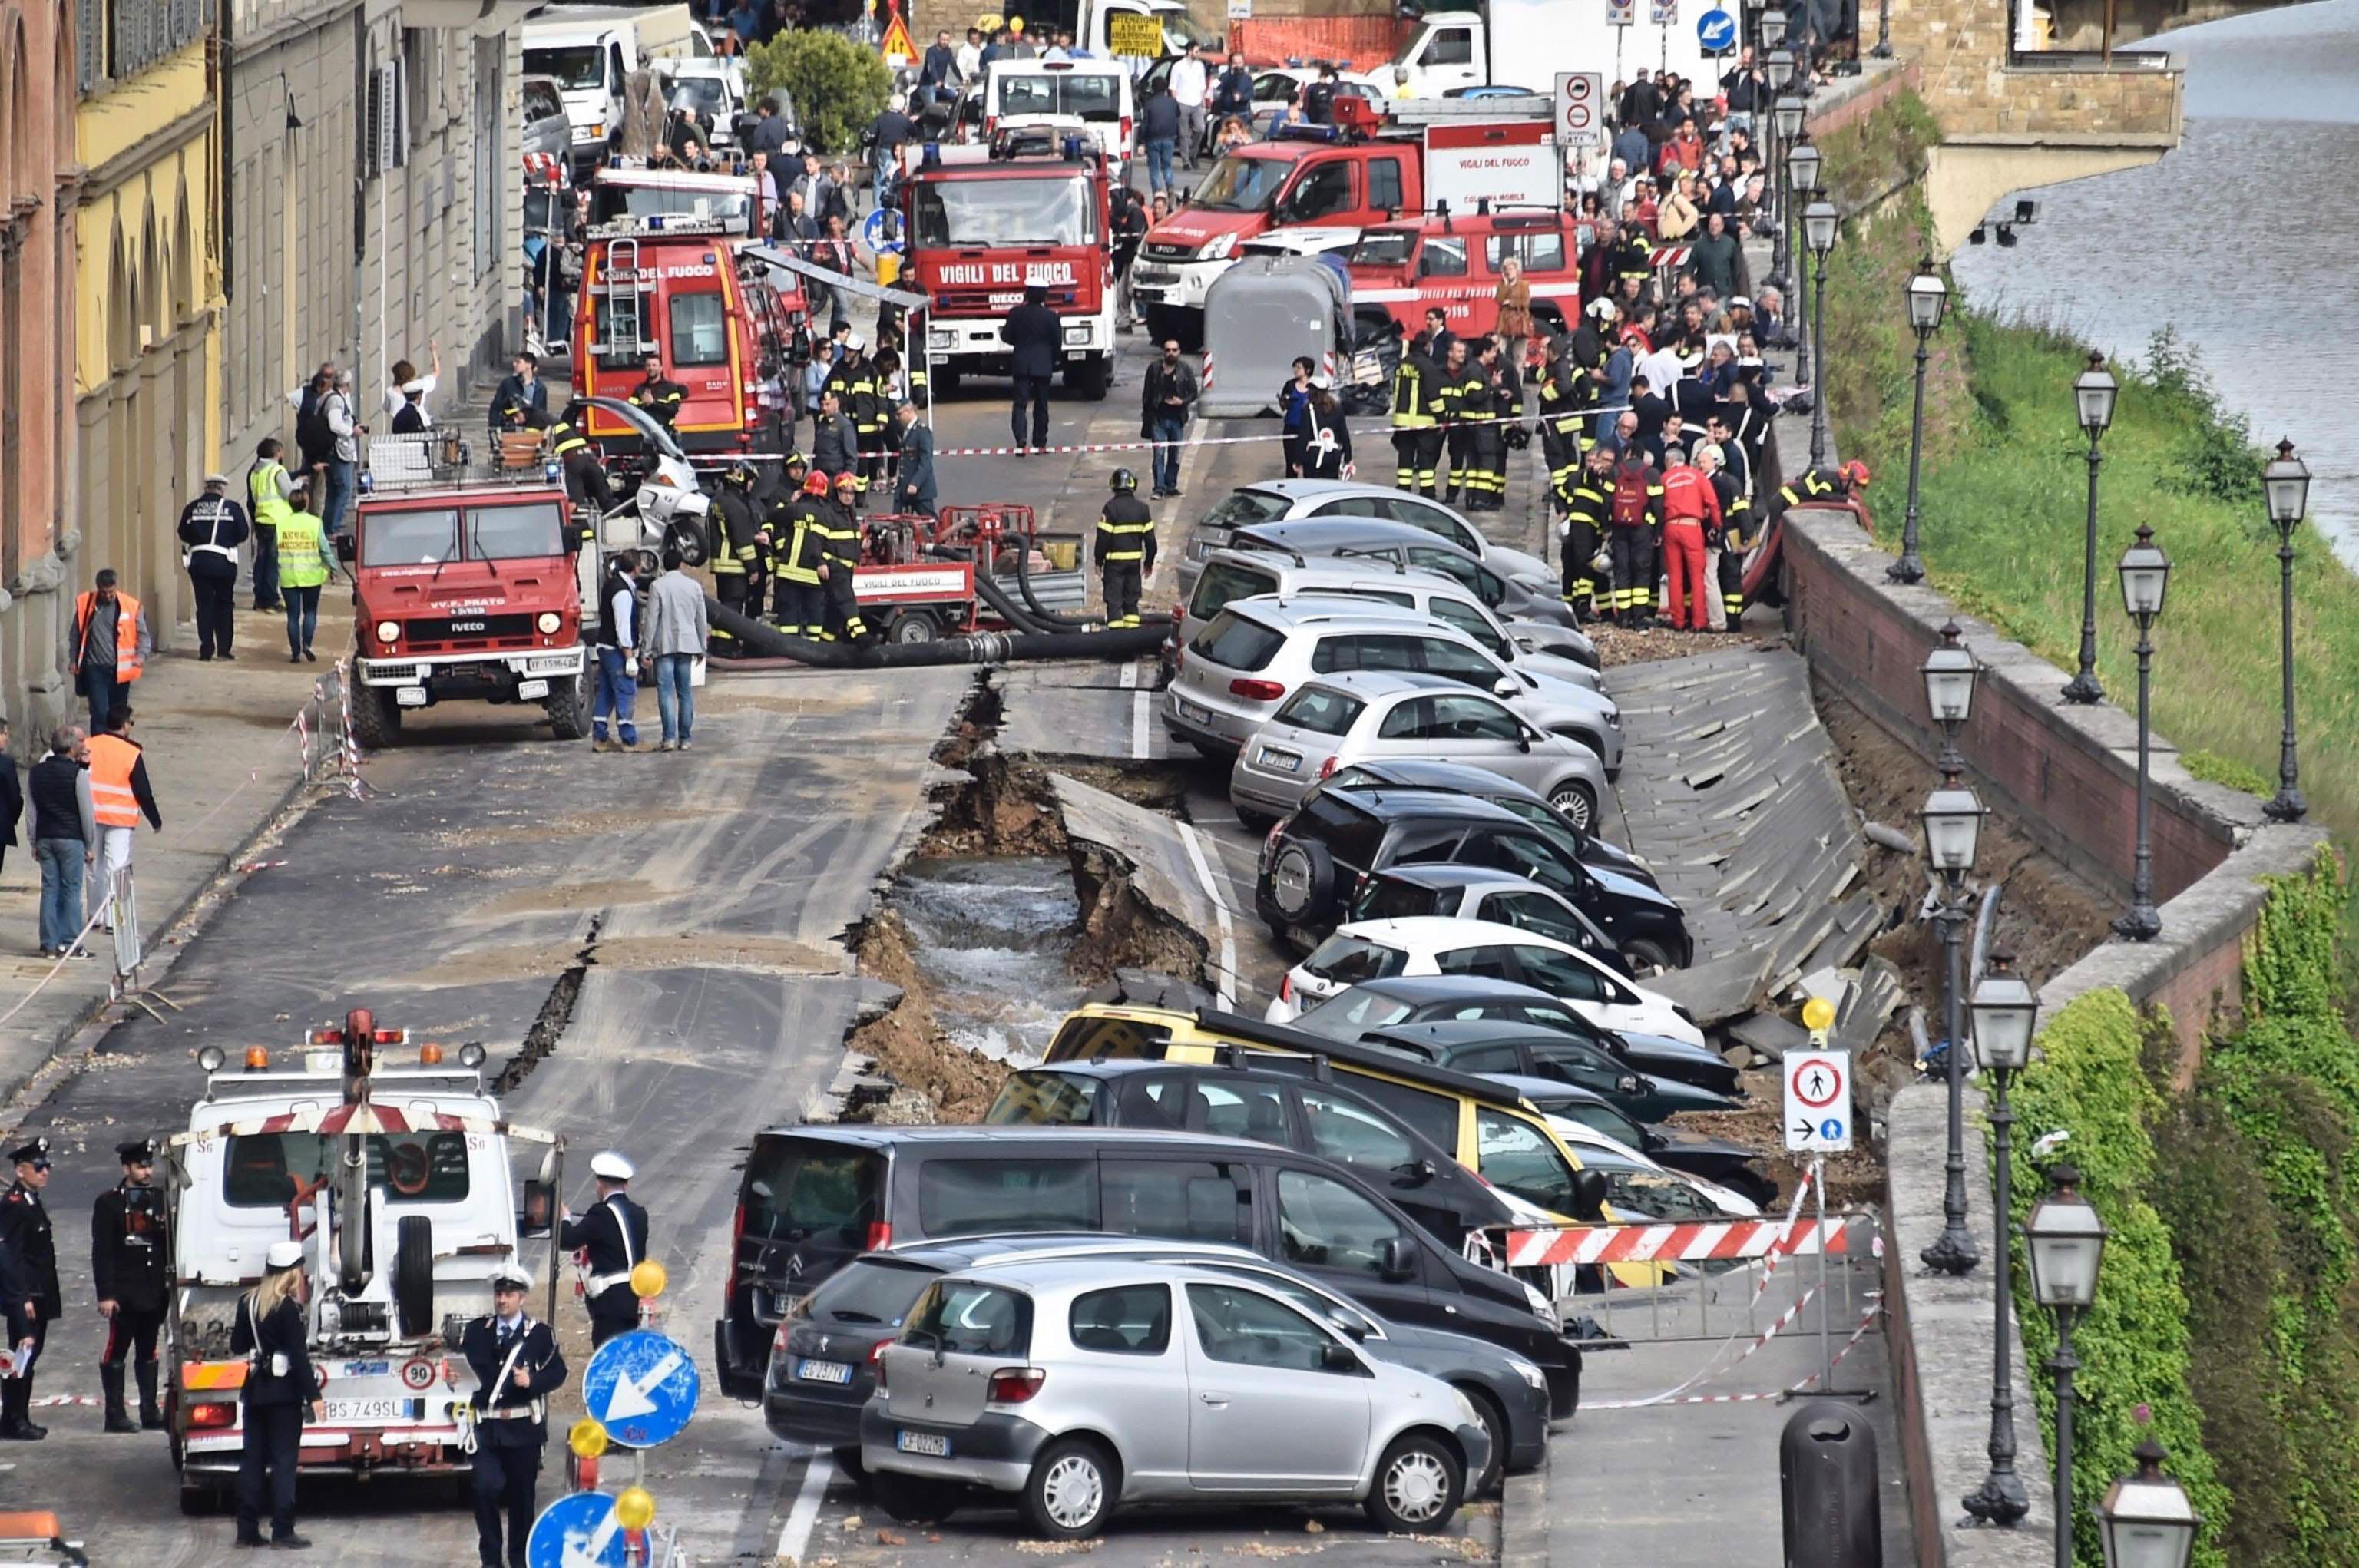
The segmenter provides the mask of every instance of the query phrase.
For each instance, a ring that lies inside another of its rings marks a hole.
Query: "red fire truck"
[[[1347,259],[1354,313],[1373,319],[1379,311],[1414,335],[1424,329],[1426,310],[1439,306],[1447,311],[1450,331],[1462,336],[1489,333],[1497,324],[1496,295],[1502,265],[1510,256],[1520,260],[1530,289],[1532,316],[1552,332],[1560,332],[1578,321],[1580,307],[1579,256],[1585,244],[1576,219],[1557,207],[1493,211],[1486,201],[1468,214],[1440,211],[1431,215],[1364,228]]]
[[[797,278],[738,253],[764,237],[768,217],[753,175],[617,166],[600,169],[593,182],[574,336],[576,394],[626,398],[643,376],[646,354],[659,354],[667,375],[688,389],[673,429],[686,452],[714,456],[785,450],[782,424],[790,373],[809,358],[808,307]],[[606,411],[592,410],[585,434],[636,453],[638,445],[626,423]]]
[[[1110,174],[1105,153],[1087,136],[1031,128],[1002,130],[987,147],[925,144],[904,182],[904,215],[916,288],[931,298],[925,347],[938,392],[950,390],[964,372],[1007,375],[1010,361],[999,327],[1030,285],[1040,285],[1063,325],[1062,361],[1066,386],[1082,397],[1103,399],[1110,384],[1115,341],[1110,232]]]

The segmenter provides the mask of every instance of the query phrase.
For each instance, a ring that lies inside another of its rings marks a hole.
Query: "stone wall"
[[[1890,0],[1890,41],[1897,56],[1908,62],[1923,97],[1951,139],[2033,137],[2114,142],[2132,140],[2175,144],[2179,134],[2182,72],[2160,55],[2115,51],[2110,65],[2094,54],[2057,51],[2017,54],[2013,49],[2013,5],[2018,0]]]

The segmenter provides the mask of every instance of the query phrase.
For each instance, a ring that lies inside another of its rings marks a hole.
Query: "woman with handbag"
[[[243,1387],[244,1445],[239,1466],[236,1545],[302,1551],[311,1543],[295,1532],[294,1508],[301,1430],[307,1409],[313,1421],[322,1418],[320,1387],[307,1353],[306,1280],[300,1243],[283,1239],[267,1248],[264,1279],[240,1300],[232,1332],[231,1355],[247,1356],[248,1369]],[[269,1479],[272,1533],[266,1543],[259,1530],[266,1471]]]

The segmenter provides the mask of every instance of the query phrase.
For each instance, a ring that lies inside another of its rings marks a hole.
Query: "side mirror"
[[[1411,1279],[1415,1273],[1415,1257],[1410,1241],[1406,1236],[1395,1236],[1386,1240],[1381,1250],[1380,1271],[1385,1279],[1391,1282],[1399,1282]]]
[[[544,1237],[553,1229],[558,1211],[556,1183],[552,1181],[528,1180],[523,1183],[518,1225],[520,1234],[527,1237]]]
[[[1355,1372],[1361,1369],[1360,1358],[1348,1347],[1333,1341],[1328,1341],[1322,1346],[1321,1361],[1323,1370],[1338,1372]]]
[[[1586,1221],[1593,1221],[1603,1217],[1603,1205],[1608,1192],[1608,1184],[1603,1173],[1592,1170],[1584,1170],[1576,1173],[1574,1181],[1575,1217]]]
[[[1493,684],[1491,690],[1494,695],[1505,698],[1517,695],[1521,690],[1516,682],[1510,677],[1503,676]]]
[[[1412,1164],[1403,1168],[1401,1173],[1404,1182],[1410,1185],[1421,1185],[1434,1181],[1439,1173],[1430,1160],[1420,1159]]]
[[[1616,1083],[1617,1092],[1625,1094],[1634,1095],[1639,1093],[1643,1086],[1641,1081],[1636,1075],[1626,1073],[1618,1078]]]
[[[1364,1342],[1371,1329],[1366,1320],[1340,1307],[1330,1308],[1326,1315],[1329,1324],[1357,1342]]]

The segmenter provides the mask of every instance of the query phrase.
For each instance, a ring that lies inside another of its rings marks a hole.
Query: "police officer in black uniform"
[[[685,386],[664,376],[661,354],[650,350],[643,358],[643,379],[631,390],[630,400],[647,412],[667,430],[673,430],[686,394]]]
[[[1136,475],[1127,468],[1117,468],[1111,476],[1111,492],[1096,526],[1094,559],[1102,570],[1107,628],[1136,628],[1141,625],[1139,608],[1144,579],[1153,570],[1156,550],[1155,524],[1149,507],[1136,496]]]
[[[550,1328],[525,1312],[525,1300],[533,1284],[527,1270],[513,1263],[501,1265],[492,1276],[494,1314],[471,1321],[462,1334],[461,1351],[474,1374],[473,1486],[482,1568],[527,1568],[526,1548],[537,1510],[535,1492],[547,1436],[547,1400],[566,1380],[567,1368]],[[506,1552],[503,1557],[503,1516]]]
[[[568,1214],[560,1226],[560,1246],[582,1250],[586,1256],[586,1297],[593,1347],[639,1326],[639,1298],[629,1283],[632,1269],[647,1256],[648,1219],[646,1211],[630,1198],[625,1188],[635,1173],[631,1162],[618,1151],[607,1150],[595,1155],[590,1163],[599,1196],[587,1214],[577,1219]]]
[[[48,1182],[51,1167],[48,1138],[37,1137],[10,1152],[16,1178],[0,1198],[0,1258],[6,1260],[5,1307],[10,1351],[28,1349],[15,1376],[0,1380],[0,1440],[35,1441],[47,1436],[47,1429],[28,1420],[33,1388],[33,1367],[44,1345],[48,1328],[62,1311],[62,1295],[57,1268],[52,1222],[39,1194]]]
[[[167,1306],[168,1280],[162,1196],[154,1184],[155,1147],[143,1138],[116,1145],[125,1178],[96,1199],[92,1218],[92,1277],[100,1312],[108,1323],[99,1372],[105,1399],[104,1430],[116,1433],[161,1429],[163,1422],[158,1402],[158,1339]],[[124,1360],[136,1350],[133,1366],[140,1398],[138,1422],[133,1422],[125,1408]]]

